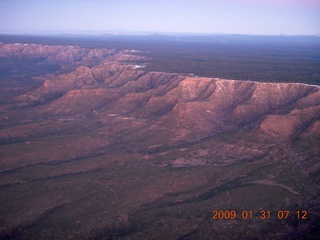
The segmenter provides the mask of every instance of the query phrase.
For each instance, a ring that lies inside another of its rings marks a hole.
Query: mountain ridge
[[[11,107],[34,108],[38,111],[34,116],[50,116],[54,118],[66,116],[73,114],[79,114],[84,117],[93,112],[99,117],[100,112],[104,116],[119,114],[127,117],[145,119],[156,117],[165,122],[167,118],[174,122],[177,127],[169,130],[168,134],[186,140],[199,139],[221,132],[238,130],[246,126],[257,124],[259,120],[264,119],[261,124],[261,129],[268,130],[279,136],[290,136],[298,133],[294,130],[299,126],[300,132],[304,125],[312,125],[311,121],[318,121],[319,115],[320,96],[319,87],[305,84],[289,83],[265,83],[249,81],[229,80],[214,78],[201,78],[170,73],[154,72],[146,72],[141,69],[135,69],[135,61],[147,60],[138,56],[128,54],[128,51],[114,53],[111,60],[109,55],[94,66],[83,65],[71,68],[68,72],[51,76],[39,87],[12,100]],[[275,126],[277,122],[283,122],[287,125],[292,125],[291,130]],[[20,49],[36,48],[32,45],[10,45],[9,49],[16,46]],[[49,51],[56,53],[61,49],[59,45],[56,50]],[[309,118],[300,117],[304,114],[308,114]],[[85,50],[75,48],[82,54]],[[100,55],[99,50],[95,49],[96,53]],[[297,119],[302,119],[298,125]],[[30,53],[29,51],[22,50],[22,52]],[[105,49],[101,52],[110,52]],[[296,123],[290,123],[290,119]],[[4,47],[6,53],[8,48]],[[30,52],[33,57],[34,52]],[[73,50],[69,54],[73,54]]]

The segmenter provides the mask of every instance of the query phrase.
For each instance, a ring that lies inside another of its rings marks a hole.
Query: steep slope
[[[136,68],[137,64],[148,60],[127,51],[118,52],[110,50],[52,46],[0,44],[0,57],[35,58],[65,64],[64,71],[40,77],[45,78],[42,84],[28,89],[1,106],[0,123],[1,158],[0,163],[0,237],[12,239],[59,239],[69,237],[75,239],[110,239],[114,238],[129,239],[170,239],[181,238],[199,239],[213,236],[218,239],[258,238],[275,239],[313,237],[318,236],[319,219],[320,139],[320,87],[302,84],[271,83],[192,77],[186,75],[157,72],[148,72]],[[236,220],[224,219],[212,219],[214,210],[235,210],[238,214]],[[279,218],[279,211],[289,209],[291,216]],[[270,219],[261,219],[261,210],[270,211]],[[243,211],[253,211],[253,217],[243,218]],[[307,215],[307,219],[302,218],[302,214]]]

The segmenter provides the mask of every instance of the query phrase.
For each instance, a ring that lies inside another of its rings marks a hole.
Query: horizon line
[[[82,36],[103,37],[107,35],[110,36],[156,36],[156,35],[161,36],[220,36],[261,36],[272,36],[277,37],[275,36],[290,37],[320,37],[320,33],[314,34],[280,34],[282,33],[276,34],[267,34],[245,33],[205,33],[183,32],[168,32],[146,31],[131,31],[121,30],[99,31],[79,31],[75,30],[75,31],[62,32],[58,31],[43,32],[25,33],[0,33],[0,35],[13,36],[72,36]]]

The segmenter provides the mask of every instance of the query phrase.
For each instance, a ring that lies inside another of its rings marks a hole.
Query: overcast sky
[[[211,33],[244,34],[276,34],[307,35],[320,34],[320,0],[156,0],[52,0],[0,0],[0,33],[10,34],[59,33],[102,33],[112,31],[133,31],[185,33]]]

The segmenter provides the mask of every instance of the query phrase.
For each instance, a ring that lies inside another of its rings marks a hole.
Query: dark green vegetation
[[[320,147],[320,87],[298,84],[270,84],[187,77],[173,74],[151,73],[131,68],[125,64],[148,61],[119,53],[115,53],[106,62],[88,67],[71,66],[61,69],[45,61],[7,58],[1,61],[4,71],[0,81],[3,85],[0,109],[0,239],[205,239],[319,239],[320,219],[320,167],[319,163]],[[27,42],[70,45],[74,44],[92,47],[138,48],[150,57],[155,56],[147,68],[165,67],[164,59],[172,64],[170,71],[177,67],[183,72],[190,72],[187,68],[192,61],[200,63],[194,69],[202,68],[201,61],[194,57],[200,50],[201,59],[206,54],[200,45],[188,43],[177,44],[168,39],[142,40],[122,38],[107,43],[103,40],[64,38],[10,38],[18,42]],[[212,219],[213,210],[236,210],[240,219]],[[285,219],[277,219],[278,210],[307,211],[306,219],[293,215]],[[246,219],[240,217],[242,211],[253,211],[253,217]],[[270,211],[270,218],[259,219],[261,210]],[[313,39],[309,42],[300,40],[294,44],[305,46],[314,45]],[[245,38],[236,41],[249,47],[250,41]],[[183,55],[186,59],[185,64],[177,65]],[[299,53],[308,55],[312,53],[307,51]],[[230,48],[236,43],[227,43]],[[218,43],[222,45],[221,39],[217,38]],[[266,48],[259,51],[267,53]]]
[[[248,80],[268,82],[299,82],[318,85],[320,84],[320,37],[296,36],[292,37],[270,36],[249,36],[233,35],[211,36],[166,36],[162,35],[140,36],[117,36],[108,35],[99,37],[85,36],[36,37],[28,36],[0,36],[0,42],[5,42],[38,43],[55,45],[59,44],[66,45],[77,45],[82,47],[97,48],[135,49],[142,51],[143,55],[151,58],[151,59],[145,70],[164,72],[189,73],[204,77],[215,77],[227,79]]]
[[[44,80],[34,78],[34,77],[49,73],[53,71],[58,70],[60,67],[54,64],[44,63],[40,60],[24,59],[16,59],[0,58],[0,105],[9,102],[12,98],[33,88],[41,85]]]

